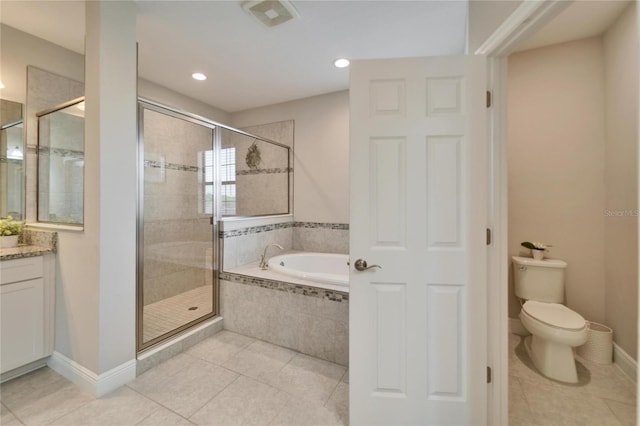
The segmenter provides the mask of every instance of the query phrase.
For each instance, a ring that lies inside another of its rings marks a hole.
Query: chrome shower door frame
[[[136,348],[139,353],[202,322],[219,315],[219,287],[218,283],[219,267],[218,223],[220,204],[220,182],[217,174],[219,170],[220,135],[217,129],[220,125],[210,120],[139,96],[138,101],[138,172],[137,245],[137,298],[136,321],[137,332],[136,339]],[[211,312],[157,337],[145,342],[144,337],[143,311],[144,307],[144,188],[144,110],[152,111],[195,124],[210,128],[212,132],[212,140],[214,176],[214,197],[213,210],[211,218],[212,230],[212,308]]]

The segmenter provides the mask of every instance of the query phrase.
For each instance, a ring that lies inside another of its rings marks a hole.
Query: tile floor
[[[529,425],[545,426],[550,425],[603,426],[636,425],[636,386],[617,366],[596,364],[578,356],[577,363],[579,382],[575,385],[568,385],[545,378],[536,371],[527,354],[521,337],[511,333],[509,337],[509,422],[510,426]]]
[[[2,426],[25,425],[213,425],[257,424],[272,425],[346,425],[348,421],[348,370],[344,367],[228,331],[223,331],[145,373],[129,384],[99,399],[94,398],[47,367],[0,385],[1,419]],[[511,335],[509,359],[509,425],[599,425],[636,425],[635,386],[616,366],[599,365],[578,357],[580,382],[576,385],[566,385],[547,379],[536,372],[529,359],[519,336]]]
[[[143,338],[145,342],[162,335],[211,312],[213,301],[211,285],[205,285],[153,303],[144,306],[143,313]],[[189,308],[198,307],[194,310]]]
[[[0,385],[1,425],[130,425],[232,425],[249,424],[278,425],[345,425],[348,421],[348,372],[345,367],[238,334],[223,331],[145,373],[129,384],[99,399],[95,399],[47,367]]]

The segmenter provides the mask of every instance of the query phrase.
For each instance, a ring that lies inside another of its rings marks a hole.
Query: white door
[[[487,161],[485,127],[485,57],[451,57],[357,61],[351,64],[350,114],[351,217],[350,222],[351,289],[350,302],[350,421],[352,425],[486,424],[486,250],[485,246]],[[354,270],[356,258],[380,266],[363,271]]]

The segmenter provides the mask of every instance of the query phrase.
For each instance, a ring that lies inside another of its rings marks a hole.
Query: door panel
[[[485,185],[484,80],[484,59],[457,57],[356,61],[351,66],[350,111],[351,117],[351,220],[350,224],[352,265],[358,257],[383,267],[360,271],[352,270],[350,277],[350,424],[465,424],[486,422],[485,404],[486,329],[486,280],[483,269],[485,249],[482,238],[486,224],[484,191],[479,186]]]

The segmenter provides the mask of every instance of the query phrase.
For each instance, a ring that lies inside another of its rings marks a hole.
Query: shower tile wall
[[[152,303],[207,284],[211,284],[212,228],[209,215],[203,211],[204,200],[201,168],[203,152],[212,149],[212,130],[205,127],[194,125],[183,120],[169,119],[163,114],[145,110],[144,123],[145,169],[144,218],[144,242],[145,246],[144,261],[144,305]]]
[[[83,223],[84,171],[84,118],[69,114],[55,113],[40,117],[39,132],[39,160],[40,175],[38,185],[40,193],[39,219],[43,221]]]
[[[83,96],[84,92],[84,83],[60,76],[32,66],[27,66],[27,98],[25,119],[26,129],[26,153],[25,157],[26,177],[26,222],[36,222],[37,185],[37,156],[38,134],[36,113],[40,112],[70,100]]]
[[[223,270],[227,270],[259,260],[267,244],[274,243],[280,244],[287,251],[292,250],[293,231],[292,222],[245,228],[240,230],[223,232],[220,233],[220,240],[223,245]],[[280,251],[276,248],[271,248],[268,254],[268,258]]]
[[[243,134],[221,128],[221,147],[224,155],[224,151],[231,148],[235,149],[235,186],[236,196],[235,215],[244,216],[283,214],[288,213],[288,184],[287,180],[288,164],[287,150],[285,148],[256,139]],[[251,169],[247,163],[248,151],[254,142],[260,154],[260,162],[257,168]]]
[[[263,143],[260,147],[263,161],[260,167],[262,169],[281,169],[271,173],[249,174],[249,168],[246,164],[245,157],[252,140],[245,138],[244,145],[237,148],[237,163],[236,176],[238,188],[238,208],[242,215],[265,214],[272,212],[284,213],[287,209],[286,201],[279,197],[273,197],[273,191],[266,190],[267,175],[272,180],[276,180],[279,187],[286,191],[286,170],[287,164],[282,161],[275,161],[274,154],[280,152],[281,148]],[[289,205],[288,212],[291,213],[293,208],[293,159],[294,137],[294,120],[263,124],[242,128],[241,130],[282,144],[290,147],[289,170]]]
[[[316,252],[334,253],[349,254],[349,224],[327,223],[301,222],[296,222],[293,234],[293,249],[296,250]]]

